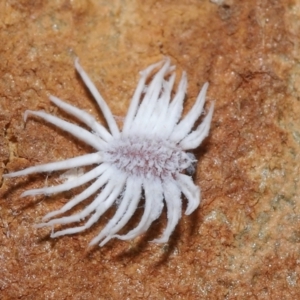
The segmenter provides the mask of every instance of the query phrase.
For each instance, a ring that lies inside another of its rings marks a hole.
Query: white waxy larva
[[[58,210],[48,213],[37,227],[52,226],[74,223],[89,218],[84,225],[65,229],[52,233],[51,238],[80,232],[90,227],[114,204],[118,204],[115,214],[98,235],[91,241],[90,245],[98,244],[102,246],[114,237],[124,240],[133,239],[145,232],[160,215],[163,208],[163,201],[167,205],[167,226],[160,238],[153,240],[157,243],[167,242],[181,216],[182,201],[181,194],[185,196],[188,202],[185,214],[191,214],[200,204],[200,189],[185,172],[194,162],[193,155],[185,151],[197,148],[208,134],[213,113],[214,105],[212,104],[199,126],[194,128],[195,123],[200,117],[203,111],[208,83],[204,84],[193,106],[183,119],[181,117],[187,85],[187,76],[184,72],[172,101],[172,92],[175,79],[174,66],[170,66],[170,60],[166,59],[162,62],[151,65],[140,73],[141,77],[131,102],[122,130],[120,130],[108,106],[76,58],[75,67],[84,82],[96,100],[103,113],[109,129],[98,123],[93,116],[51,95],[50,100],[61,109],[78,119],[90,128],[92,132],[41,111],[26,111],[24,116],[25,122],[29,115],[35,115],[53,124],[94,148],[97,152],[65,160],[32,167],[19,171],[3,175],[6,178],[26,175],[38,172],[46,172],[77,168],[90,165],[96,165],[90,171],[80,176],[75,176],[60,185],[25,191],[21,196],[29,196],[43,194],[51,194],[66,191],[92,181],[92,184]],[[144,212],[138,226],[124,235],[117,234],[127,223],[137,208],[143,193],[145,200]],[[68,211],[95,193],[99,192],[91,203],[81,211],[73,215],[53,218]],[[152,71],[159,69],[146,87],[146,81],[150,78]]]

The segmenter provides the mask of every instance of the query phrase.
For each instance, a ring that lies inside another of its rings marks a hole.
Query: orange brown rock
[[[184,0],[180,1],[83,1],[49,1],[3,1],[0,5],[0,174],[29,166],[72,157],[89,152],[88,148],[63,132],[38,119],[30,118],[25,125],[22,118],[26,109],[45,110],[71,121],[75,121],[51,104],[47,95],[53,94],[101,118],[99,111],[76,74],[73,65],[74,56],[78,57],[117,117],[124,117],[137,81],[137,71],[168,55],[180,71],[187,70],[189,82],[186,110],[190,108],[202,84],[209,80],[208,100],[215,99],[215,111],[210,136],[196,153],[199,159],[195,179],[203,191],[201,207],[192,215],[183,218],[168,244],[162,246],[147,242],[159,236],[165,226],[166,216],[152,226],[146,236],[131,242],[112,241],[103,248],[88,250],[85,246],[106,221],[102,221],[86,233],[50,240],[48,229],[37,230],[32,227],[49,211],[57,209],[73,196],[73,191],[49,197],[19,198],[23,190],[54,184],[60,174],[44,174],[0,181],[0,298],[7,299],[25,298],[48,299],[299,299],[299,242],[300,204],[298,183],[300,135],[299,24],[300,11],[297,2],[292,0],[240,1],[235,0],[215,1]],[[137,223],[142,213],[142,207],[130,225]]]

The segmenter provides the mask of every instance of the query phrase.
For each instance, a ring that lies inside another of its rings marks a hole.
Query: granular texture
[[[208,101],[215,99],[215,107],[210,136],[195,154],[199,161],[194,176],[202,191],[202,201],[199,209],[190,216],[183,217],[167,245],[158,245],[148,242],[160,235],[167,223],[166,212],[145,235],[130,242],[113,240],[102,248],[87,249],[86,245],[114,213],[113,209],[106,214],[105,218],[87,232],[51,239],[49,229],[37,229],[33,227],[46,213],[57,209],[78,193],[80,189],[48,197],[44,196],[20,198],[20,194],[29,189],[58,184],[59,174],[40,174],[24,177],[1,180],[0,195],[0,299],[276,299],[300,299],[299,282],[300,202],[298,184],[300,162],[300,77],[299,60],[300,10],[297,1],[288,0],[160,1],[79,1],[23,1],[1,1],[0,6],[0,174],[38,164],[65,159],[88,153],[90,149],[62,131],[36,118],[29,118],[25,125],[22,116],[26,109],[46,111],[73,122],[77,122],[49,103],[48,95],[53,94],[92,114],[102,121],[101,115],[93,100],[74,71],[73,62],[77,55],[112,110],[117,122],[121,125],[138,79],[136,74],[145,67],[167,55],[180,71],[187,71],[189,84],[186,106],[188,112],[204,82],[209,81]],[[137,224],[143,212],[142,206],[129,224],[128,230]]]

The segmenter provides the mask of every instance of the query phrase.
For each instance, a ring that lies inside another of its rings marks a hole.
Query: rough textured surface
[[[166,215],[159,219],[145,236],[130,242],[113,241],[103,248],[87,249],[87,244],[106,221],[104,220],[87,232],[53,240],[49,238],[49,229],[37,230],[32,226],[46,213],[60,207],[73,195],[73,191],[51,197],[20,198],[21,191],[57,182],[60,174],[42,174],[0,181],[0,299],[296,299],[300,298],[299,283],[300,278],[299,245],[300,239],[299,158],[300,142],[300,75],[299,62],[300,8],[299,1],[286,0],[224,1],[193,0],[173,1],[101,1],[23,1],[0,1],[0,174],[33,165],[75,156],[91,150],[63,132],[37,119],[31,118],[25,125],[21,117],[26,109],[42,109],[70,120],[72,119],[49,103],[47,95],[51,93],[101,118],[97,107],[74,71],[73,60],[77,55],[121,123],[138,79],[138,71],[168,55],[179,71],[186,70],[189,78],[187,109],[191,106],[202,84],[209,80],[208,100],[215,99],[216,107],[210,136],[197,153],[199,160],[195,179],[202,189],[202,206],[192,216],[184,217],[167,245],[157,245],[147,242],[159,235],[165,226]]]

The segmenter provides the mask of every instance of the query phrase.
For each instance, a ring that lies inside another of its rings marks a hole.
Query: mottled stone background
[[[20,194],[25,190],[59,182],[59,174],[39,174],[18,178],[1,180],[0,195],[0,299],[300,299],[300,188],[299,184],[300,122],[300,0],[293,0],[184,0],[180,1],[78,0],[35,1],[31,0],[1,0],[0,5],[0,174],[29,166],[74,157],[92,150],[62,131],[36,118],[30,118],[25,125],[22,117],[25,109],[44,110],[73,122],[77,122],[48,102],[48,95],[53,94],[103,119],[94,101],[75,72],[73,62],[76,55],[112,109],[113,113],[121,123],[138,80],[138,71],[168,55],[177,66],[178,74],[183,70],[187,71],[189,82],[186,109],[190,108],[204,82],[209,80],[208,102],[214,99],[216,107],[210,135],[197,153],[199,159],[195,180],[202,190],[201,207],[190,216],[184,216],[169,242],[164,245],[153,244],[148,241],[159,236],[166,224],[166,211],[145,236],[129,242],[114,240],[102,248],[87,249],[88,243],[113,213],[112,209],[98,224],[85,233],[53,239],[49,238],[50,228],[36,230],[33,226],[48,212],[59,208],[81,189],[48,197],[43,196],[20,198]],[[138,221],[143,211],[141,206],[131,225]]]

